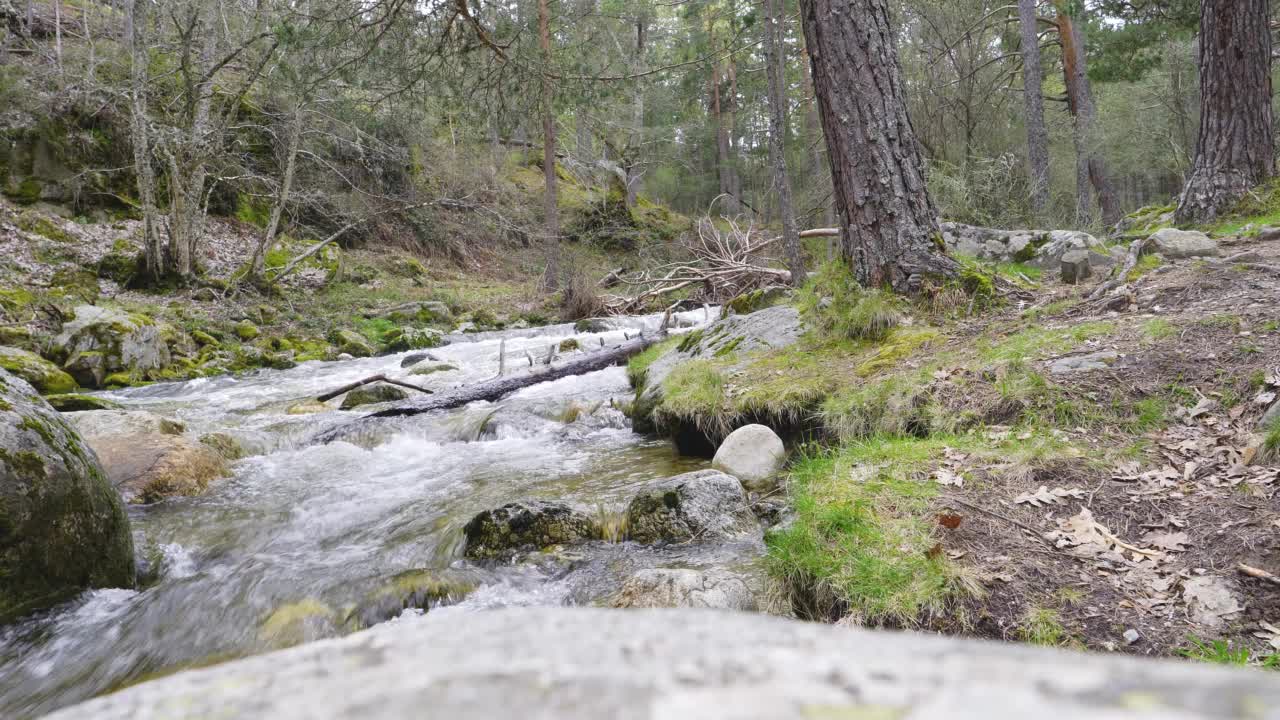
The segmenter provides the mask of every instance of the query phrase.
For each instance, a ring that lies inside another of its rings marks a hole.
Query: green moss
[[[68,233],[52,220],[43,215],[32,210],[28,210],[19,215],[17,222],[18,227],[27,232],[35,234],[60,243],[70,243],[75,242],[75,238]]]
[[[1134,282],[1146,274],[1157,268],[1162,264],[1162,260],[1157,255],[1151,254],[1141,255],[1138,262],[1133,269],[1131,269],[1125,277],[1126,282]]]
[[[270,220],[271,206],[265,199],[256,198],[246,193],[238,193],[236,200],[235,216],[238,220],[264,229]]]
[[[1068,635],[1062,624],[1061,617],[1057,611],[1050,608],[1036,607],[1030,607],[1024,614],[1019,624],[1018,631],[1019,637],[1024,641],[1034,645],[1051,646],[1063,645],[1068,639]]]
[[[257,337],[260,333],[259,329],[251,322],[245,320],[238,323],[235,327],[235,334],[242,340],[251,340]]]
[[[1027,245],[1016,253],[1012,259],[1014,263],[1018,264],[1027,263],[1034,259],[1039,249],[1048,243],[1052,239],[1047,233],[1035,236]]]
[[[191,332],[191,338],[200,345],[206,347],[217,348],[221,347],[221,343],[210,334],[200,330],[195,330]]]
[[[628,378],[632,387],[639,389],[644,386],[649,367],[661,356],[674,347],[680,342],[680,338],[671,338],[652,345],[631,358],[628,362],[627,370]]]
[[[33,178],[26,178],[19,182],[5,185],[5,195],[19,204],[24,205],[34,204],[40,200],[42,189],[41,183],[37,180]]]
[[[92,410],[105,410],[118,409],[122,407],[117,403],[95,396],[79,394],[48,395],[45,399],[55,410],[62,412],[74,412]]]
[[[569,338],[564,340],[559,344],[558,351],[564,353],[581,350],[581,343],[576,338]]]

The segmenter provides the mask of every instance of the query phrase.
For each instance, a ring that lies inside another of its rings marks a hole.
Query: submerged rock
[[[717,450],[713,460],[713,467],[739,479],[746,489],[755,492],[767,492],[777,487],[776,478],[786,460],[786,451],[782,441],[771,429],[763,425],[753,424],[739,428],[731,433]]]
[[[431,711],[432,717],[473,719],[509,716],[516,707],[523,716],[564,720],[607,718],[738,720],[773,718],[909,718],[916,720],[1047,717],[1073,720],[1132,717],[1203,718],[1248,717],[1250,708],[1280,707],[1280,682],[1256,670],[1063,650],[934,635],[840,628],[756,614],[694,610],[614,610],[591,608],[510,608],[459,616],[443,613],[402,620],[343,638],[182,672],[127,688],[54,713],[48,720],[241,717],[277,720],[397,720]]]
[[[410,375],[424,376],[444,372],[455,371],[459,369],[456,365],[450,363],[440,362],[432,362],[428,361],[413,366],[409,371]]]
[[[499,508],[481,512],[465,525],[464,532],[467,542],[465,553],[467,557],[475,559],[509,559],[520,552],[538,550],[549,546],[598,539],[602,536],[601,528],[594,519],[564,503],[536,500],[510,503]]]
[[[259,643],[268,648],[273,649],[285,648],[321,639],[337,636],[340,632],[337,613],[327,605],[315,599],[308,598],[292,603],[282,605],[265,618],[259,628],[258,635]]]
[[[410,570],[395,575],[348,613],[343,625],[352,629],[369,627],[396,617],[409,608],[426,611],[436,606],[460,601],[474,589],[474,582],[429,570]]]
[[[402,388],[386,383],[375,383],[354,389],[347,393],[340,407],[343,410],[349,410],[360,406],[388,402],[394,402],[407,399],[408,393]]]
[[[421,353],[409,353],[401,360],[400,367],[405,368],[409,367],[428,360],[435,362],[440,362],[441,358],[431,353],[423,352]]]
[[[0,623],[67,600],[83,589],[97,587],[133,587],[135,576],[132,535],[122,502],[111,486],[96,457],[62,416],[45,403],[28,383],[0,369],[0,589]]]
[[[77,412],[97,410],[112,410],[122,408],[119,404],[96,396],[80,394],[61,394],[46,396],[46,401],[55,409],[61,412]]]
[[[178,496],[197,496],[203,494],[211,482],[228,474],[226,460],[213,448],[182,435],[144,434],[98,436],[87,441],[97,454],[108,477],[126,502],[147,504]]]
[[[97,306],[81,305],[74,309],[74,318],[64,324],[61,331],[51,342],[51,356],[63,363],[63,368],[82,385],[88,387],[103,387],[107,376],[116,373],[130,373],[144,376],[167,367],[171,361],[170,351],[164,337],[163,328],[149,317]]]
[[[705,608],[750,611],[758,610],[756,595],[745,576],[719,569],[704,571],[681,568],[643,569],[627,579],[620,590],[610,601],[610,606],[616,608]]]
[[[645,489],[632,500],[626,511],[628,539],[643,543],[679,542],[740,537],[760,534],[760,526],[748,503],[742,484],[738,479],[717,470],[704,470],[684,474],[660,481]]]
[[[1165,228],[1157,231],[1148,238],[1146,245],[1148,250],[1172,259],[1196,257],[1209,257],[1218,255],[1218,243],[1202,232],[1181,230],[1173,228]]]
[[[21,378],[34,387],[37,392],[44,394],[56,394],[69,393],[75,390],[77,385],[74,379],[56,365],[34,353],[18,348],[0,346],[0,368]]]
[[[83,437],[90,442],[98,438],[114,435],[154,434],[173,435],[180,435],[185,432],[185,425],[179,421],[146,411],[136,410],[93,410],[67,413],[66,417]]]

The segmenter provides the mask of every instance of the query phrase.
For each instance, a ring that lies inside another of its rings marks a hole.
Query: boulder
[[[0,579],[0,624],[66,600],[88,587],[132,587],[136,578],[132,536],[126,511],[92,451],[60,414],[47,405],[25,381],[0,369]]]
[[[408,393],[400,387],[386,383],[379,382],[359,387],[347,393],[340,407],[343,410],[349,410],[364,405],[398,401],[407,399]]]
[[[737,478],[747,490],[755,492],[767,492],[777,487],[776,478],[786,460],[786,451],[782,441],[771,429],[763,425],[751,424],[734,430],[718,448],[713,459],[713,467]]]
[[[375,353],[375,349],[366,341],[364,337],[350,330],[338,330],[333,332],[330,339],[334,342],[340,354],[344,354],[354,357],[372,357]]]
[[[684,474],[655,483],[633,498],[626,511],[628,539],[643,543],[674,542],[730,538],[757,535],[761,532],[759,524],[748,503],[742,484],[738,479],[717,470],[704,470]]]
[[[122,408],[119,404],[96,396],[81,394],[46,395],[46,401],[56,410],[63,412],[76,412],[96,410],[114,410]]]
[[[185,432],[185,425],[180,422],[148,411],[132,410],[93,410],[67,413],[66,417],[85,439],[91,441],[100,437],[119,435],[152,434],[179,435]]]
[[[1065,254],[1074,251],[1085,251],[1092,265],[1105,266],[1113,265],[1116,261],[1102,242],[1088,233],[1064,230],[999,230],[949,222],[941,224],[944,243],[951,252],[993,262],[1021,262],[1047,269],[1057,268]]]
[[[418,376],[430,375],[443,372],[457,371],[459,368],[455,365],[448,363],[427,361],[414,366],[409,371],[411,375],[420,375]]]
[[[1073,250],[1063,255],[1060,262],[1060,271],[1062,281],[1067,284],[1079,284],[1092,276],[1092,267],[1088,253],[1082,250]]]
[[[444,335],[441,331],[429,328],[423,328],[403,327],[389,332],[384,339],[385,349],[390,352],[399,352],[438,347],[445,344]]]
[[[467,543],[465,553],[467,557],[475,559],[509,559],[520,552],[536,550],[554,545],[579,542],[601,538],[602,533],[599,523],[584,513],[563,503],[535,500],[511,503],[495,509],[481,512],[466,524],[464,531]]]
[[[1218,255],[1218,244],[1205,233],[1196,231],[1188,231],[1171,228],[1165,228],[1157,231],[1148,238],[1146,245],[1146,251],[1158,253],[1171,259],[1198,257],[1212,257]]]
[[[681,568],[658,568],[639,571],[626,580],[619,592],[610,601],[610,606],[616,608],[706,608],[730,610],[755,611],[758,607],[756,596],[746,577],[720,569],[704,571]]]
[[[407,355],[401,360],[400,367],[403,368],[409,367],[428,360],[435,362],[439,362],[442,360],[439,357],[431,353],[411,353]]]
[[[228,474],[226,462],[216,449],[184,436],[147,433],[139,434],[99,436],[86,441],[97,454],[109,480],[128,503],[147,504],[178,496],[197,496],[203,494],[211,482]]]
[[[82,305],[74,308],[74,318],[63,324],[61,331],[51,342],[50,355],[84,387],[102,387],[107,376],[116,373],[128,373],[146,376],[169,365],[171,358],[162,327],[149,317],[96,306]]]
[[[509,716],[515,707],[523,717],[564,720],[607,718],[758,720],[765,718],[908,718],[916,720],[1010,719],[1040,717],[1070,720],[1129,718],[1224,718],[1264,716],[1280,704],[1280,683],[1269,673],[1175,660],[1157,660],[1116,653],[1090,653],[931,634],[852,629],[756,614],[683,609],[618,610],[576,607],[515,607],[461,615],[447,612],[402,619],[342,638],[188,670],[131,686],[52,713],[46,720],[119,720],[221,718],[388,720],[425,716],[469,720]]]
[[[17,348],[0,346],[0,368],[20,377],[42,394],[59,394],[73,392],[76,388],[76,381],[56,365],[34,353]]]

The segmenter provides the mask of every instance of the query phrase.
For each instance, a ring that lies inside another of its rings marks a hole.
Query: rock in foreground
[[[653,568],[639,571],[630,577],[609,603],[614,608],[702,608],[757,611],[756,591],[745,576],[719,569],[704,571],[685,568]]]
[[[123,505],[104,474],[94,453],[85,446],[76,432],[23,381],[0,370],[0,622],[65,601],[87,587],[132,587],[135,575],[132,537]]]
[[[848,629],[757,615],[699,610],[611,610],[576,608],[512,609],[473,613],[441,612],[381,625],[367,632],[149,681],[54,714],[49,720],[137,720],[224,717],[273,719],[386,720],[424,716],[459,719],[505,717],[518,707],[522,717],[567,720],[594,718],[899,718],[948,720],[1041,717],[1070,720],[1130,717],[1207,718],[1262,716],[1280,704],[1280,685],[1264,672],[1081,653],[942,637]]]

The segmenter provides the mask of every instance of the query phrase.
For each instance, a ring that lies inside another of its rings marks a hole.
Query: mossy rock
[[[242,340],[251,340],[258,337],[260,333],[258,327],[248,320],[243,320],[235,326],[235,334]]]
[[[375,354],[375,350],[361,335],[351,330],[342,329],[334,331],[331,335],[331,339],[337,347],[338,353],[346,353],[356,357],[370,357]]]
[[[39,346],[32,333],[28,328],[19,325],[17,326],[0,326],[0,346],[14,347],[26,350],[36,351]]]
[[[11,314],[20,313],[35,304],[36,298],[34,294],[27,290],[22,288],[0,288],[0,307]]]
[[[386,383],[375,383],[357,388],[347,393],[341,406],[341,410],[348,410],[365,405],[399,401],[407,399],[408,393],[397,386]]]
[[[82,385],[88,387],[107,387],[107,378],[119,374],[127,374],[131,384],[150,379],[165,379],[162,372],[173,361],[166,338],[173,336],[173,328],[161,325],[148,315],[92,305],[81,305],[74,308],[71,319],[64,323],[61,331],[50,343],[48,357],[60,363]]]
[[[191,333],[191,338],[198,344],[203,347],[220,348],[221,344],[217,339],[208,333],[200,330],[196,330]]]
[[[95,268],[97,277],[110,280],[123,287],[130,286],[145,268],[145,259],[141,252],[129,248],[125,250],[113,250],[102,257]]]
[[[348,629],[363,629],[394,618],[409,609],[429,610],[434,607],[459,602],[475,589],[475,582],[430,570],[410,570],[395,575],[368,597],[357,603],[356,607],[349,612],[343,624]]]
[[[581,343],[575,338],[568,338],[561,341],[558,347],[558,351],[562,353],[577,351],[581,349]]]
[[[390,331],[384,337],[385,349],[389,352],[403,352],[414,350],[428,349],[438,347],[444,344],[443,332],[428,328],[420,328],[404,327]]]
[[[127,502],[145,504],[155,503],[169,498],[198,496],[204,493],[212,481],[229,474],[224,458],[212,448],[183,436],[155,433],[91,437],[88,442],[98,456],[108,477]]]
[[[100,295],[100,289],[97,275],[93,272],[74,266],[60,268],[54,272],[50,280],[50,286],[68,298],[83,303],[95,303]]]
[[[0,369],[0,579],[0,624],[70,599],[83,590],[98,587],[133,587],[136,576],[132,535],[122,502],[108,481],[93,452],[86,447],[76,432],[21,379]]]
[[[259,642],[268,648],[279,649],[320,639],[337,636],[339,632],[337,613],[326,604],[313,598],[308,598],[280,606],[266,617],[260,625],[258,635]]]
[[[72,393],[46,396],[46,401],[56,410],[60,412],[77,412],[97,410],[116,410],[122,407],[117,403],[96,396]]]
[[[464,531],[467,541],[465,553],[468,558],[486,560],[509,560],[520,552],[536,550],[555,545],[573,543],[602,538],[602,529],[592,517],[563,503],[546,501],[522,501],[479,513],[466,524]]]
[[[30,383],[41,394],[63,394],[73,392],[77,387],[76,381],[68,374],[49,361],[29,351],[11,347],[0,347],[0,367]]]
[[[59,243],[75,243],[75,238],[63,229],[61,225],[40,213],[33,210],[26,210],[18,216],[17,224],[20,229]]]
[[[757,289],[740,295],[724,305],[721,314],[722,319],[731,315],[743,315],[756,312],[778,304],[785,300],[789,294],[789,290],[785,288],[776,287],[765,289]]]
[[[328,412],[334,409],[327,404],[314,400],[304,400],[293,404],[286,410],[286,414],[291,415],[304,415]]]

